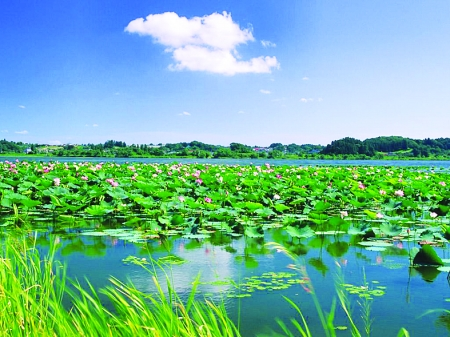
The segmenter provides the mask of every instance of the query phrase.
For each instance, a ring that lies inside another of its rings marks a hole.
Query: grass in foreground
[[[88,289],[83,289],[78,282],[67,282],[66,268],[53,259],[54,255],[51,251],[42,261],[36,247],[28,248],[25,243],[8,242],[3,246],[0,261],[0,336],[146,336],[240,336],[239,332],[227,315],[224,308],[208,301],[202,302],[194,300],[195,287],[186,304],[170,289],[167,295],[160,286],[157,279],[153,277],[157,290],[155,294],[144,294],[132,285],[124,283],[116,279],[111,279],[111,286],[97,291],[89,284]],[[114,309],[109,311],[100,301],[99,293],[106,295]],[[63,299],[68,295],[72,304],[69,310],[63,306]]]

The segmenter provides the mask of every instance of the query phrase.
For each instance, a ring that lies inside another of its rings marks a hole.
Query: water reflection
[[[235,285],[251,279],[259,278],[266,272],[285,272],[290,271],[287,267],[292,261],[281,253],[269,249],[266,243],[274,241],[299,256],[299,260],[307,269],[322,304],[328,309],[333,297],[337,261],[341,266],[347,284],[362,285],[365,278],[370,285],[378,284],[385,287],[386,294],[372,301],[372,310],[376,325],[382,325],[385,335],[395,335],[403,325],[414,335],[430,334],[442,336],[442,329],[448,330],[448,315],[440,315],[437,324],[433,324],[437,317],[429,315],[417,320],[426,310],[448,307],[444,300],[450,289],[446,273],[442,273],[433,267],[410,268],[409,251],[417,244],[399,241],[382,251],[371,251],[357,244],[362,237],[343,235],[320,235],[305,239],[293,238],[280,229],[267,230],[265,237],[255,238],[230,236],[218,231],[206,239],[189,239],[178,236],[163,236],[140,243],[131,243],[112,236],[79,236],[79,229],[69,228],[55,232],[51,229],[46,232],[42,229],[29,234],[29,240],[35,240],[38,247],[49,247],[51,243],[57,243],[59,258],[67,262],[69,276],[81,279],[85,276],[96,286],[105,286],[110,275],[123,280],[131,280],[139,290],[151,293],[156,289],[151,277],[155,273],[165,288],[167,279],[181,296],[186,296],[192,288],[192,282],[200,275],[199,296],[207,296],[223,302],[234,318],[237,314],[237,305],[249,311],[241,311],[242,330],[253,336],[256,329],[275,328],[274,316],[287,318],[294,314],[281,296],[286,296],[298,302],[308,315],[315,315],[311,299],[298,284],[288,288],[257,290],[239,303],[237,299],[229,298],[229,294],[235,292]],[[175,256],[187,262],[180,265],[165,264],[163,270],[149,264],[150,273],[139,266],[122,263],[129,256],[156,260],[168,256]],[[266,322],[254,327],[255,315],[250,312],[258,307],[258,321]],[[440,256],[448,255],[448,250],[443,248],[438,250]],[[383,322],[383,317],[390,317],[389,324]],[[432,324],[434,330],[430,333]],[[357,306],[356,299],[352,299]]]

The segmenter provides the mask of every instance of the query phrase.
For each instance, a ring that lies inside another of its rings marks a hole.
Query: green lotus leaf
[[[299,228],[292,226],[286,226],[286,228],[285,229],[287,233],[293,237],[300,238],[307,238],[311,237],[315,235],[315,232],[308,226],[304,226],[306,227]]]
[[[377,219],[377,213],[366,209],[365,208],[364,213],[371,219]]]
[[[433,247],[427,244],[424,244],[419,251],[415,256],[413,262],[414,265],[425,265],[440,266],[444,265],[444,264],[441,259],[437,254]]]
[[[254,227],[256,226],[247,226],[244,233],[246,237],[255,238],[264,237],[264,232],[260,226]]]
[[[10,190],[12,186],[13,185],[5,184],[5,183],[0,181],[0,189],[5,189]]]
[[[258,209],[263,209],[264,207],[265,206],[260,203],[250,202],[245,202],[243,206],[253,212],[254,211],[256,211]]]
[[[333,217],[328,220],[330,225],[332,225],[334,227],[338,227],[342,226],[346,224],[346,221],[344,220],[339,216],[334,216],[336,217]]]
[[[318,201],[314,206],[314,210],[318,212],[323,212],[328,209],[331,205],[330,203],[325,203],[327,202]]]
[[[113,209],[108,208],[98,205],[94,205],[85,209],[85,211],[89,214],[93,216],[103,216],[113,211]]]
[[[267,217],[272,216],[276,214],[273,210],[267,207],[264,208],[255,210],[255,213],[262,217]]]
[[[274,204],[274,208],[279,212],[284,212],[284,211],[289,209],[289,207],[283,204],[279,203],[275,205]]]
[[[389,236],[396,236],[402,233],[402,227],[388,222],[383,222],[380,226],[380,231],[386,235]]]
[[[43,203],[37,200],[33,200],[28,198],[20,200],[20,202],[21,204],[28,208],[33,208]]]

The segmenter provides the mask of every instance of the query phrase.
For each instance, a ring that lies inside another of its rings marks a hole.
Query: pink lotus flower
[[[276,177],[277,179],[281,179],[283,177],[279,174],[277,174]]]
[[[386,191],[381,189],[379,191],[380,196],[381,195],[386,195]]]
[[[340,212],[341,218],[347,217],[345,216],[348,216],[348,212],[346,211],[342,211]]]
[[[186,199],[182,196],[179,196],[178,199],[180,202],[184,202],[185,200]]]
[[[203,183],[202,179],[197,179],[194,181],[200,185]]]
[[[208,197],[204,197],[206,198],[204,199],[206,203],[211,203],[212,201],[212,199]]]
[[[377,216],[375,217],[380,219],[384,217],[384,215],[380,213],[378,213],[375,215]]]
[[[360,182],[359,183],[358,187],[361,189],[365,189],[366,188],[365,185]]]
[[[281,197],[277,194],[276,193],[273,197],[274,200],[279,200],[280,198]]]
[[[112,178],[108,178],[110,179],[106,179],[106,183],[107,181],[112,187],[116,187],[118,186],[118,182],[114,181],[114,179]]]
[[[58,178],[54,178],[53,181],[55,186],[59,186],[60,184],[60,179]]]
[[[81,180],[87,181],[88,179],[88,177],[87,176],[83,176],[82,175]]]
[[[434,212],[430,212],[430,216],[431,218],[435,218],[439,215],[438,214]]]
[[[438,183],[442,186],[446,186],[446,183],[443,181],[442,181]]]
[[[397,196],[402,197],[404,196],[404,192],[402,190],[398,190],[394,192],[394,195]]]

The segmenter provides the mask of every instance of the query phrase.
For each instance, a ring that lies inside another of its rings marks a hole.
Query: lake
[[[264,245],[273,241],[298,254],[298,263],[305,266],[324,311],[329,311],[332,301],[336,296],[334,283],[345,283],[360,288],[367,284],[370,290],[382,290],[369,301],[373,326],[372,336],[395,336],[401,327],[405,327],[413,336],[444,336],[449,334],[450,314],[444,312],[421,316],[429,309],[449,308],[450,286],[446,272],[440,272],[433,268],[410,268],[408,251],[415,243],[398,241],[387,250],[378,252],[353,243],[349,235],[327,235],[306,239],[293,239],[278,229],[268,230],[264,238],[232,237],[218,234],[206,239],[187,239],[174,236],[142,243],[133,243],[111,236],[94,236],[74,235],[74,231],[51,228],[46,234],[43,230],[37,231],[38,243],[44,253],[52,240],[59,243],[57,257],[67,263],[69,276],[83,281],[86,276],[96,287],[106,286],[110,275],[123,280],[130,279],[141,291],[152,292],[155,288],[149,274],[140,266],[123,262],[129,256],[148,259],[156,259],[170,255],[185,260],[184,264],[166,264],[164,269],[178,294],[187,298],[194,280],[199,274],[201,283],[199,295],[224,303],[233,319],[237,322],[239,316],[242,336],[253,336],[264,333],[268,336],[276,336],[271,332],[279,330],[275,321],[277,317],[287,321],[292,317],[299,318],[282,296],[286,296],[297,303],[306,317],[314,336],[322,335],[316,312],[309,293],[299,284],[292,282],[305,276],[288,267],[295,262],[281,252]],[[357,294],[349,295],[357,325],[362,328],[361,307],[358,303],[364,301]],[[341,309],[337,310],[336,326],[349,326]],[[450,258],[448,248],[437,248],[438,255],[444,258]],[[165,274],[157,268],[160,281],[164,284]],[[350,330],[338,332],[338,336],[350,336]],[[249,297],[235,298],[239,294],[248,294]],[[288,289],[278,289],[280,285],[289,285]],[[230,280],[242,286],[240,291]],[[271,276],[267,272],[285,275]]]
[[[322,335],[315,307],[307,286],[302,282],[308,274],[323,309],[328,312],[336,295],[335,284],[346,284],[346,293],[352,304],[353,316],[359,328],[363,330],[363,308],[370,308],[370,317],[374,319],[372,336],[395,336],[401,327],[406,328],[412,336],[445,336],[449,334],[450,324],[450,314],[442,311],[424,315],[428,310],[449,308],[450,286],[447,273],[430,267],[410,268],[409,252],[418,243],[400,238],[385,250],[368,249],[348,234],[329,233],[308,238],[293,238],[276,226],[277,218],[273,220],[262,238],[227,235],[219,230],[208,237],[186,238],[179,234],[163,236],[146,240],[133,240],[116,231],[120,224],[110,220],[102,220],[90,217],[85,228],[73,228],[68,224],[50,222],[36,218],[29,236],[37,238],[37,245],[43,253],[51,243],[58,243],[57,257],[68,265],[68,275],[81,281],[86,277],[97,287],[106,286],[110,275],[123,280],[130,279],[140,290],[151,292],[155,290],[151,277],[141,266],[128,262],[134,258],[150,260],[170,257],[164,265],[164,272],[156,267],[159,278],[163,284],[166,274],[180,296],[187,297],[195,279],[200,274],[199,296],[204,296],[218,302],[223,302],[234,321],[239,323],[243,336],[274,336],[281,331],[274,318],[281,318],[287,325],[291,317],[300,318],[282,296],[292,300],[301,308],[314,336]],[[410,166],[425,167],[429,170],[448,170],[450,162],[396,161],[349,161],[203,160],[113,159],[118,163],[132,162],[159,163],[165,162],[202,163],[212,163],[234,165],[262,165],[267,162],[273,165],[331,165]],[[63,162],[112,161],[106,158],[91,159],[81,158],[47,158]],[[81,235],[84,229],[94,230],[99,227],[112,230],[101,236],[93,235]],[[267,245],[273,241],[299,257],[294,261],[281,251]],[[336,325],[349,328],[343,312],[338,307],[335,320]],[[442,259],[450,259],[448,248],[444,245],[434,248]],[[338,336],[350,336],[352,332],[348,329],[336,332]],[[373,297],[368,302],[358,295]],[[301,272],[292,268],[295,263]]]

